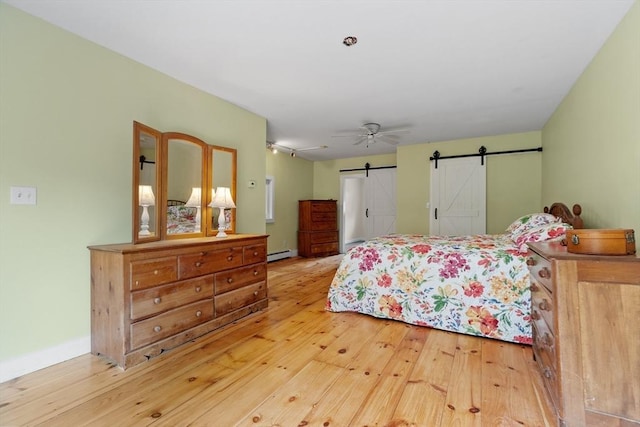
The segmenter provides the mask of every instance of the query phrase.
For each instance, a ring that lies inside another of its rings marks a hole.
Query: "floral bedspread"
[[[333,312],[350,311],[450,331],[519,343],[531,344],[529,273],[526,264],[526,254],[521,252],[508,234],[447,237],[416,235],[392,235],[375,238],[351,249],[344,257],[329,288],[326,309]]]

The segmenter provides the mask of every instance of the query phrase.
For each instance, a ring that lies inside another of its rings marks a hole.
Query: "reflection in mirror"
[[[134,179],[133,194],[134,215],[133,220],[133,238],[134,242],[159,240],[160,236],[158,229],[159,217],[155,197],[158,193],[160,178],[158,156],[161,136],[159,132],[140,123],[134,122],[134,152],[133,175]]]
[[[201,233],[201,219],[200,214],[202,203],[200,196],[203,185],[203,170],[204,146],[198,143],[198,139],[187,140],[188,136],[179,139],[171,137],[167,139],[167,153],[166,160],[167,164],[166,195],[168,201],[166,229],[167,236]]]
[[[211,189],[222,187],[229,188],[232,200],[236,200],[236,167],[237,165],[236,150],[225,147],[211,146],[210,152],[211,170]],[[226,232],[235,233],[235,209],[229,209],[224,212],[225,223],[223,225]],[[213,235],[220,228],[218,212],[212,212],[217,209],[211,209],[211,227],[209,227],[210,235]],[[212,201],[214,191],[212,191]]]

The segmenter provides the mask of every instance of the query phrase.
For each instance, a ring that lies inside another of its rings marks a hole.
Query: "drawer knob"
[[[196,317],[201,317],[202,313],[199,309],[196,313]]]
[[[230,254],[227,258],[227,261],[231,261],[233,260],[233,256],[231,255]]]
[[[548,278],[551,276],[550,273],[549,269],[547,267],[543,267],[538,273],[539,277],[544,278]]]
[[[160,301],[162,301],[160,297],[156,297],[155,299],[154,297],[154,301],[153,299],[154,304],[158,304],[162,302]]]
[[[197,293],[199,293],[201,291],[201,287],[200,286],[196,286],[195,291]]]
[[[533,292],[537,292],[539,291],[539,287],[534,283],[532,283],[531,282],[530,289]]]
[[[232,277],[228,277],[226,281],[227,281],[228,284],[231,284],[233,282],[233,278]]]
[[[256,251],[254,251],[253,256],[256,257],[258,256],[258,252]]]
[[[256,296],[258,295],[258,291],[254,291],[253,295],[254,293],[254,296]]]
[[[204,251],[200,253],[200,256],[206,256],[207,254],[207,252],[204,252]]]
[[[160,332],[162,330],[161,326],[156,326],[152,329],[157,333]]]
[[[136,286],[139,286],[139,282],[140,284],[139,280],[136,280],[135,283]]]
[[[156,269],[155,271],[154,269],[154,275],[158,275],[159,273],[160,272]]]
[[[551,309],[551,307],[549,302],[547,299],[543,299],[538,305],[540,309],[541,310],[546,311],[550,311]]]
[[[195,263],[196,268],[197,267],[201,267],[202,266],[202,262],[199,261]]]
[[[254,276],[257,276],[259,274],[257,270],[254,270],[254,274],[253,272]]]
[[[536,260],[533,258],[529,257],[526,262],[527,265],[530,266],[535,266],[536,264]]]

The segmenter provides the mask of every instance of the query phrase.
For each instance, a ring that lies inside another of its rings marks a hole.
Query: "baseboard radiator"
[[[286,251],[282,251],[273,253],[267,255],[267,261],[270,262],[279,260],[291,257],[292,255],[292,251],[290,250],[284,250]]]

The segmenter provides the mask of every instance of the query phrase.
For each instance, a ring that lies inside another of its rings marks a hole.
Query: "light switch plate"
[[[37,193],[35,187],[22,187],[12,186],[10,189],[10,204],[19,205],[36,205],[37,199]]]

